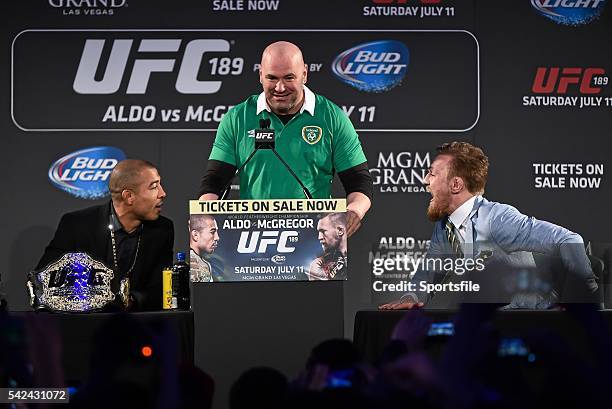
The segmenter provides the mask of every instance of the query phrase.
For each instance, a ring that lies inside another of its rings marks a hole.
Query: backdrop
[[[232,106],[260,90],[257,71],[262,47],[275,40],[291,40],[301,47],[309,68],[308,87],[338,103],[348,114],[358,130],[375,182],[375,201],[360,230],[350,241],[349,280],[344,283],[345,334],[350,335],[355,311],[395,298],[398,294],[376,291],[375,282],[400,280],[407,273],[403,270],[373,274],[374,258],[424,252],[433,227],[424,215],[429,198],[422,181],[438,144],[461,139],[483,147],[492,163],[486,195],[490,200],[511,203],[525,213],[566,226],[597,243],[607,242],[611,225],[609,220],[612,87],[609,80],[611,65],[612,11],[607,0],[566,1],[550,0],[497,1],[423,0],[298,1],[280,0],[23,0],[2,1],[1,72],[4,85],[0,98],[2,117],[2,201],[0,271],[12,310],[28,309],[24,282],[27,272],[35,265],[63,213],[108,200],[104,187],[110,170],[123,157],[145,158],[157,164],[168,196],[163,213],[176,223],[176,250],[187,250],[188,200],[195,198],[220,117]],[[336,180],[335,197],[344,195]],[[260,297],[268,290],[262,284]]]

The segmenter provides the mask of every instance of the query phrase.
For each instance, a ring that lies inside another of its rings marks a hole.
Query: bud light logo
[[[276,264],[284,264],[286,261],[286,257],[285,255],[277,254],[273,256],[272,255],[271,261],[275,263]]]
[[[75,152],[67,155],[61,158],[54,163],[49,170],[48,175],[52,183],[57,187],[76,197],[90,200],[103,198],[109,194],[108,185],[108,180],[113,169],[119,161],[126,159],[124,152],[117,148],[111,147],[94,147]]]
[[[333,72],[340,80],[361,91],[378,93],[387,91],[399,85],[405,76],[409,60],[409,50],[402,42],[389,40],[372,42],[359,45],[343,52],[337,56],[332,65]]]
[[[531,5],[542,15],[560,24],[575,26],[589,23],[595,19],[600,15],[606,0],[531,0]]]

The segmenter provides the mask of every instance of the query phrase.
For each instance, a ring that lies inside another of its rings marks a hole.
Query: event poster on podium
[[[189,223],[191,280],[195,282],[343,280],[347,279],[346,199],[327,199],[293,200],[260,200],[190,201],[190,219]]]

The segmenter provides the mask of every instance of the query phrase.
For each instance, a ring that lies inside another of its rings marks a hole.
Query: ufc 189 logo
[[[608,77],[605,76],[605,70],[602,68],[588,67],[590,68],[570,67],[563,68],[555,67],[538,67],[532,86],[532,92],[542,94],[566,94],[568,90],[573,87],[578,89],[581,94],[599,94],[601,91],[601,86],[608,85]]]
[[[230,42],[223,39],[193,39],[186,44],[181,60],[176,54],[181,46],[182,39],[142,39],[139,44],[137,51],[139,58],[134,60],[125,94],[146,94],[152,73],[174,73],[176,62],[180,60],[175,87],[180,94],[212,94],[220,91],[222,80],[198,80],[206,53],[226,53],[230,51]],[[74,91],[80,94],[114,94],[120,90],[135,39],[114,39],[107,62],[101,61],[106,39],[87,39],[82,54],[73,85]],[[229,75],[239,76],[244,69],[244,59],[240,57],[214,57],[207,60],[209,68],[206,72],[213,77],[221,77]],[[141,58],[147,53],[168,53],[170,58]],[[99,66],[106,66],[101,79],[95,79]]]
[[[243,231],[241,234],[237,250],[240,253],[266,253],[268,246],[276,246],[276,253],[290,253],[295,251],[295,247],[289,246],[288,243],[294,243],[298,241],[298,231],[262,231],[264,232],[256,231],[251,232],[247,231]]]

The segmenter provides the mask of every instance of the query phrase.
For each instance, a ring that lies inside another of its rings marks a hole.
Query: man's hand
[[[393,302],[381,305],[377,308],[380,310],[405,310],[421,308],[425,305],[421,302],[405,301],[399,300]]]
[[[350,237],[360,228],[361,224],[361,219],[358,214],[354,211],[352,210],[348,210],[346,214],[347,214],[347,226],[346,224],[347,237]]]
[[[367,195],[360,192],[352,192],[347,197],[347,226],[346,224],[347,237],[351,237],[359,228],[361,225],[361,221],[371,206],[371,202]]]

